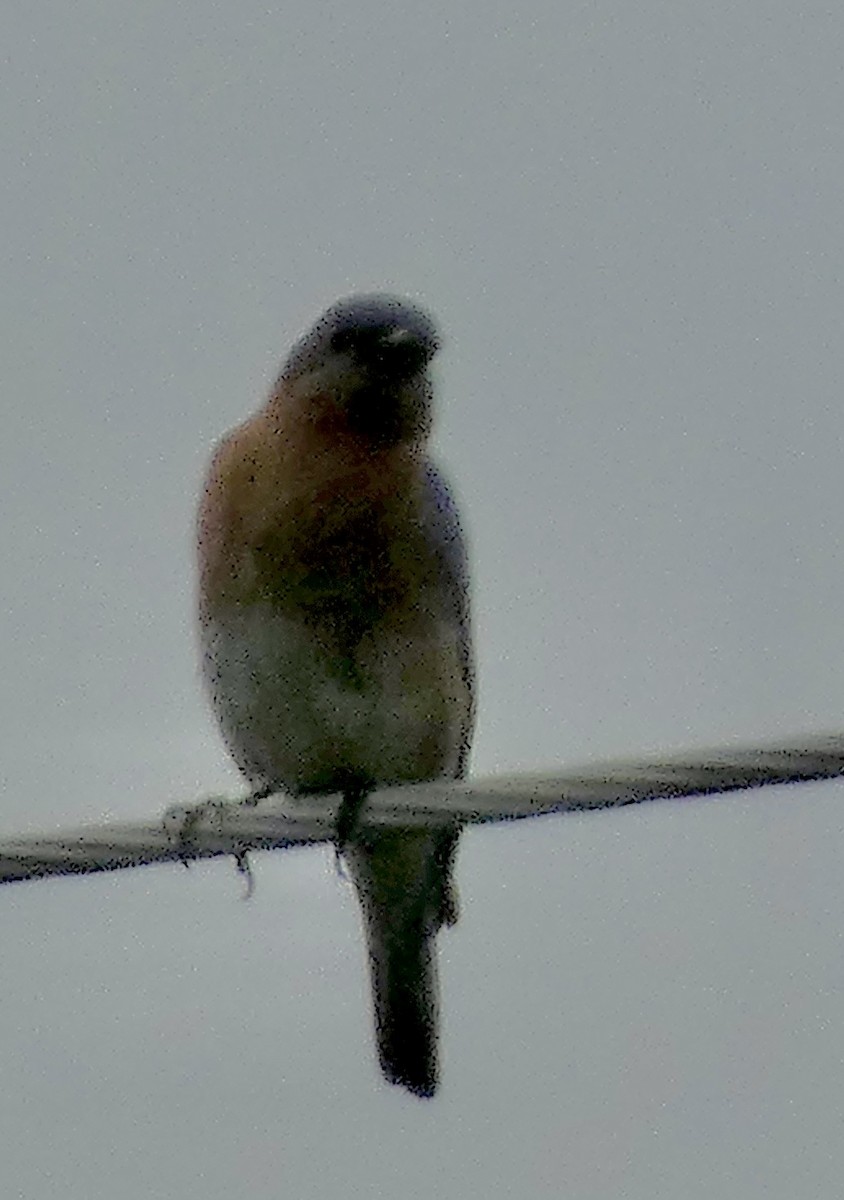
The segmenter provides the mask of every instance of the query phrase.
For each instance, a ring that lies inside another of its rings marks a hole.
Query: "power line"
[[[811,737],[789,745],[725,748],[644,760],[600,763],[561,773],[523,774],[457,782],[442,781],[387,788],[373,792],[361,817],[361,826],[456,824],[474,824],[628,805],[656,799],[670,799],[837,778],[844,775],[844,736]],[[278,794],[254,803],[220,797],[169,809],[162,818],[141,823],[105,823],[73,830],[0,839],[0,884],[59,875],[85,874],[167,862],[185,862],[219,856],[234,856],[240,863],[251,850],[288,848],[332,840],[339,797],[292,799]]]

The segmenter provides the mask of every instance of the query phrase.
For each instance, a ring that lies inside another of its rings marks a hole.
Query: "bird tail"
[[[406,931],[402,939],[369,934],[370,969],[378,1055],[383,1075],[391,1083],[403,1086],[419,1097],[433,1097],[438,1084],[438,996],[434,939],[416,929]]]
[[[438,1015],[439,1003],[435,938],[441,924],[455,920],[451,871],[458,836],[450,831],[390,830],[362,834],[346,852],[361,906],[367,938],[377,1047],[383,1075],[389,1082],[403,1086],[419,1097],[433,1097],[438,1083]]]

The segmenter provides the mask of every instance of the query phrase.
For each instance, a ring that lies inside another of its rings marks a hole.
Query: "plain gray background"
[[[6,833],[157,812],[167,803],[237,786],[199,691],[192,626],[192,521],[211,442],[258,404],[291,340],[336,296],[377,286],[412,294],[436,311],[449,344],[440,362],[438,445],[464,506],[472,544],[481,695],[474,772],[511,772],[639,752],[839,729],[844,700],[841,537],[844,12],[836,5],[746,2],[384,4],[30,2],[2,16],[2,271],[1,828]],[[462,923],[442,939],[444,1086],[428,1105],[381,1084],[372,1054],[365,964],[354,899],[323,850],[257,858],[258,894],[248,905],[229,864],[20,885],[0,892],[3,962],[0,1192],[7,1198],[331,1197],[830,1198],[840,1195],[844,1140],[841,787],[818,786],[470,831],[461,850]]]

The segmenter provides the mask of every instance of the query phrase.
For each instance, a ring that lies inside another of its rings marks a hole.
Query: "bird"
[[[434,318],[418,303],[400,295],[367,292],[337,300],[291,348],[262,407],[220,440],[205,481],[198,514],[199,635],[203,677],[225,744],[256,798],[280,790],[294,797],[342,795],[335,836],[358,897],[367,942],[376,1042],[383,1077],[422,1099],[433,1096],[439,1083],[436,939],[441,927],[457,921],[457,900],[453,877],[459,832],[457,825],[367,828],[360,812],[374,787],[465,777],[475,720],[475,684],[466,539],[452,491],[429,451],[434,399],[431,365],[441,345]]]

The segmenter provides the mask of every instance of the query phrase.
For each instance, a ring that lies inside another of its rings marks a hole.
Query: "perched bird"
[[[378,1050],[384,1076],[420,1096],[432,1096],[437,1086],[437,992],[435,938],[441,925],[457,919],[452,873],[459,833],[448,827],[367,830],[356,823],[366,793],[376,786],[463,776],[466,770],[473,724],[473,678],[466,555],[458,516],[448,489],[426,450],[431,426],[432,388],[428,368],[440,345],[435,325],[427,312],[403,298],[380,294],[352,296],[333,305],[292,349],[264,407],[225,437],[213,458],[199,512],[199,616],[205,681],[228,749],[257,796],[281,789],[292,795],[343,793],[337,836],[357,891],[367,934]]]

